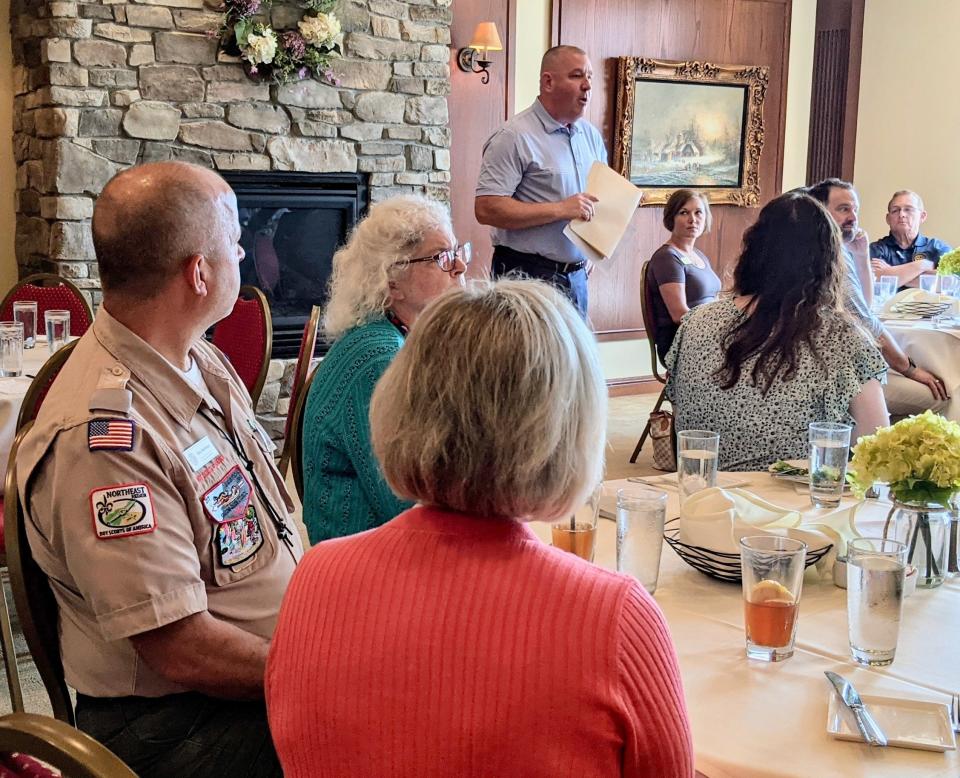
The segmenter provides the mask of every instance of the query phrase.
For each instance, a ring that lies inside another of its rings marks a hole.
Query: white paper
[[[605,259],[613,254],[643,197],[642,191],[626,179],[607,166],[599,162],[594,162],[588,174],[586,192],[596,197],[597,201],[594,205],[594,215],[590,221],[576,220],[571,221],[565,230],[572,232],[592,247],[598,256]]]

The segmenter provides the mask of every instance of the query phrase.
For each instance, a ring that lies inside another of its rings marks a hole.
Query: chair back
[[[292,453],[291,430],[293,411],[302,393],[303,388],[306,382],[316,343],[321,311],[320,306],[313,306],[304,330],[291,389],[289,410],[285,424],[284,441],[279,466],[280,474],[285,477]]]
[[[654,376],[658,382],[666,384],[666,375],[660,372],[661,365],[656,348],[656,325],[653,313],[654,305],[653,295],[654,291],[651,287],[649,275],[649,261],[642,266],[641,273],[641,314],[651,354],[651,364]]]
[[[70,281],[54,274],[46,273],[38,273],[26,277],[11,289],[0,304],[0,320],[7,321],[13,320],[13,303],[20,301],[37,301],[37,335],[45,335],[45,311],[53,309],[70,310],[70,334],[76,336],[83,335],[93,322],[93,310],[77,286]]]
[[[12,447],[5,481],[4,504],[4,533],[10,582],[20,623],[29,649],[47,692],[56,718],[73,726],[76,722],[72,703],[65,680],[59,641],[59,615],[58,606],[47,576],[34,559],[28,541],[24,516],[18,490],[16,456],[23,439],[33,424],[32,419],[18,432]]]
[[[54,718],[28,713],[15,713],[0,718],[0,751],[30,755],[45,762],[71,778],[136,778],[136,774],[118,757],[103,745],[88,735]],[[32,772],[23,771],[23,775],[47,775],[35,772],[38,766],[31,764]]]
[[[302,389],[299,393],[295,404],[290,410],[290,422],[288,432],[290,439],[292,473],[296,491],[302,506],[304,495],[303,466],[302,461],[303,423],[306,402],[316,371],[314,370],[307,379]]]
[[[272,350],[272,324],[269,302],[261,290],[253,286],[246,285],[241,287],[238,299],[231,313],[214,327],[212,341],[227,357],[251,395],[253,407],[256,407],[267,376]]]
[[[47,359],[29,386],[21,406],[17,422],[17,430],[35,419],[43,402],[59,373],[79,341],[73,340],[62,347]]]

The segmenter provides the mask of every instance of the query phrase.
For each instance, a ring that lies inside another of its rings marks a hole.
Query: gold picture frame
[[[614,138],[614,168],[644,191],[643,205],[663,205],[673,190],[686,187],[704,192],[711,203],[755,207],[760,201],[759,163],[764,141],[763,104],[769,80],[769,68],[764,66],[722,65],[696,61],[674,61],[635,57],[619,57],[617,72],[616,124]]]

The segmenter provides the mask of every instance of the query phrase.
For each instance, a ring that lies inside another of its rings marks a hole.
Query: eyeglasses
[[[451,272],[455,269],[458,260],[468,267],[472,258],[472,245],[468,242],[453,249],[447,249],[430,256],[406,260],[405,264],[409,264],[423,262],[435,261],[443,272]]]

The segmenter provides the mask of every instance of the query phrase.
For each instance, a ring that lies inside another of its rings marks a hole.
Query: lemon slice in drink
[[[777,581],[769,579],[762,580],[752,588],[750,601],[753,603],[761,603],[775,601],[790,604],[792,604],[794,599],[790,590]]]

